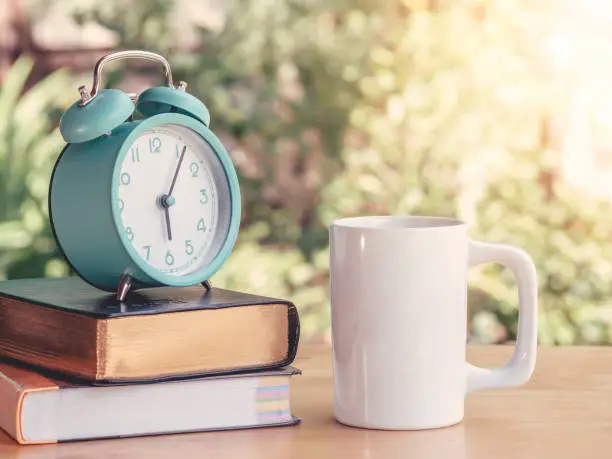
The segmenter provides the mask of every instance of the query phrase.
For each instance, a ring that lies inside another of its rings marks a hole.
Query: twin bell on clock
[[[81,98],[66,110],[60,121],[60,131],[67,144],[56,162],[51,179],[49,197],[49,209],[51,224],[56,240],[67,261],[78,275],[97,288],[117,293],[117,298],[122,301],[131,288],[204,284],[208,288],[208,279],[220,268],[234,246],[239,228],[241,202],[237,176],[227,151],[209,128],[210,114],[203,102],[186,92],[185,82],[174,87],[170,66],[164,57],[150,52],[132,50],[113,53],[103,57],[95,64],[91,92],[84,87],[79,88]],[[164,86],[148,88],[137,96],[115,89],[99,89],[103,67],[109,62],[129,58],[142,59],[159,63],[163,70]],[[134,120],[135,110],[143,119]]]

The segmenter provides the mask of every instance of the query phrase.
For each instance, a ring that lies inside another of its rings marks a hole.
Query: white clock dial
[[[225,230],[226,212],[220,212],[220,202],[226,195],[227,185],[217,163],[217,158],[206,141],[189,129],[175,125],[166,125],[148,130],[129,147],[122,161],[118,179],[118,205],[121,227],[138,256],[152,268],[167,275],[180,276],[190,274],[199,270],[214,257],[223,239],[221,232]]]

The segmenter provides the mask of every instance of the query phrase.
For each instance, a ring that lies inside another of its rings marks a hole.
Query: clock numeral
[[[175,144],[176,157],[179,158],[181,155],[181,151],[182,153],[181,149],[180,149],[178,144]]]
[[[151,247],[150,245],[145,245],[147,246],[143,246],[143,250],[146,250],[146,261],[149,261],[150,257],[150,253]]]
[[[118,199],[118,204],[119,212],[122,213],[124,209],[125,205],[123,200],[122,199]]]
[[[167,265],[171,266],[174,264],[175,260],[170,250],[169,249],[166,253],[165,257],[165,261]]]
[[[205,223],[204,218],[200,218],[197,225],[197,230],[200,231],[206,231],[206,227]]]
[[[200,199],[200,203],[202,204],[206,204],[209,202],[209,198],[207,194],[207,190],[203,189],[201,189],[200,192],[202,196]]]
[[[133,147],[131,150],[132,163],[133,162],[140,162],[140,158],[139,151],[138,147]]]
[[[199,165],[196,162],[192,162],[189,167],[189,170],[193,178],[198,176],[199,169]]]
[[[127,237],[130,242],[134,240],[134,234],[132,228],[129,226],[128,225],[125,229],[127,236]]]
[[[159,137],[149,138],[149,142],[150,152],[153,153],[160,153],[161,151],[162,142],[160,138]]]
[[[120,177],[120,181],[122,185],[129,185],[131,181],[131,177],[127,172],[123,172]]]
[[[192,244],[191,245],[191,240],[186,240],[185,243],[185,253],[188,255],[192,255],[194,252],[194,248]]]

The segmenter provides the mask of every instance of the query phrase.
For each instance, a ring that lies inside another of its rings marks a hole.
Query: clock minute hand
[[[184,157],[186,152],[187,146],[185,145],[179,158],[178,164],[173,177],[171,184],[170,189],[166,196],[171,196],[181,167]]]
[[[169,192],[161,197],[161,204],[163,208],[165,216],[166,228],[167,232],[168,240],[172,241],[172,235],[170,219],[169,207],[174,204],[174,199],[172,195],[181,166],[185,155],[187,146],[185,145],[180,156],[176,169],[174,173]]]

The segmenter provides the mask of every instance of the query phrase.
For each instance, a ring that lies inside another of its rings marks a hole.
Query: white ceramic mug
[[[534,264],[524,250],[508,245],[470,241],[466,223],[452,219],[428,217],[390,216],[348,218],[335,221],[330,228],[331,286],[335,416],[339,422],[358,427],[382,429],[428,429],[456,424],[464,419],[464,395],[475,390],[520,386],[529,379],[534,369],[537,350],[537,279]],[[469,266],[489,262],[500,263],[512,270],[517,280],[519,295],[519,319],[517,343],[513,357],[505,366],[493,369],[478,368],[466,362],[467,278]]]

